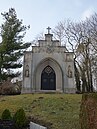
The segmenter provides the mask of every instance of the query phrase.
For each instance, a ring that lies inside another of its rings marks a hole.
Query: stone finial
[[[46,29],[48,30],[48,34],[50,34],[50,32],[51,28],[49,27]]]

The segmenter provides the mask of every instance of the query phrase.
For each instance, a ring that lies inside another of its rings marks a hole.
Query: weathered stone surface
[[[36,91],[34,92],[39,92],[43,90],[45,89],[48,91],[50,92],[49,86],[47,86],[48,84],[48,83],[52,85],[55,84],[55,88],[54,91],[59,92],[64,92],[71,91],[69,93],[75,93],[76,89],[74,83],[74,63],[73,54],[72,52],[68,52],[65,46],[61,46],[61,43],[57,40],[53,40],[53,35],[49,33],[50,34],[45,34],[45,39],[43,40],[38,40],[38,45],[32,47],[32,51],[29,51],[25,52],[24,57],[23,75],[23,80],[22,93],[30,93]],[[51,77],[43,78],[42,79],[42,74],[43,70],[48,66],[51,67],[53,70],[55,74],[54,79],[49,80],[47,79]],[[43,84],[49,89],[46,89],[46,88],[42,89],[43,80],[44,82],[46,81],[47,83]],[[52,84],[50,83],[52,80]],[[67,89],[69,90],[65,90],[66,89]]]
[[[30,129],[47,129],[47,127],[42,126],[32,122],[30,122]]]

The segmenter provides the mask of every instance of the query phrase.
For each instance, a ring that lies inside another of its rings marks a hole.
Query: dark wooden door
[[[46,66],[42,72],[41,77],[41,89],[44,90],[56,90],[56,77],[55,72],[52,67],[51,68],[48,64],[48,66]]]

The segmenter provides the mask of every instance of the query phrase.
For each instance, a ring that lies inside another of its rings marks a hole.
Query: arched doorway
[[[48,66],[46,66],[43,70],[41,74],[41,90],[56,90],[56,76],[55,72],[52,67],[51,68],[48,64]]]
[[[48,66],[49,66],[54,70],[55,74],[55,81],[56,79],[55,84],[55,90],[58,91],[63,91],[63,80],[62,71],[61,67],[57,61],[51,58],[46,58],[41,61],[39,63],[36,68],[34,72],[34,75],[32,76],[33,88],[35,91],[41,91],[42,89],[41,82],[42,84],[41,80],[41,76],[44,69]]]

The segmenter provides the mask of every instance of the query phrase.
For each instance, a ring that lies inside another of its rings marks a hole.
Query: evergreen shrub
[[[12,120],[11,112],[7,109],[5,109],[2,114],[1,119],[4,120]]]
[[[16,128],[19,128],[20,129],[26,126],[27,126],[27,121],[24,110],[22,108],[18,110],[16,110],[18,111],[14,114],[13,119],[15,123]]]

